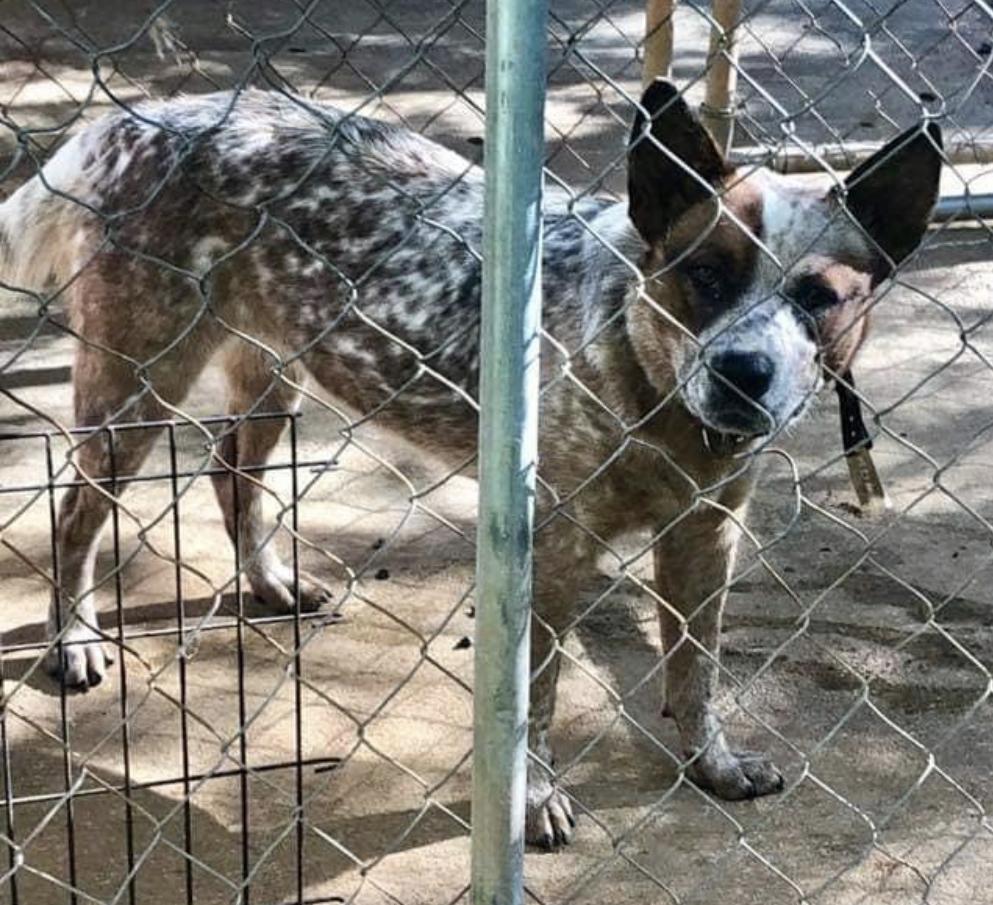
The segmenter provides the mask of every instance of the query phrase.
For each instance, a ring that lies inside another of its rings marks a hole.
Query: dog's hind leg
[[[46,669],[69,686],[83,688],[100,683],[109,660],[101,643],[94,603],[96,589],[111,575],[95,576],[95,565],[100,536],[111,510],[131,475],[137,473],[162,427],[96,429],[102,425],[158,421],[169,415],[161,400],[180,401],[197,375],[205,353],[201,344],[196,345],[197,365],[191,365],[189,353],[170,367],[155,367],[146,378],[152,389],[139,380],[135,364],[84,340],[94,339],[97,331],[83,332],[84,343],[78,348],[73,370],[75,416],[78,427],[95,427],[94,434],[81,440],[72,457],[80,483],[69,488],[61,500],[56,532],[58,580],[48,619],[49,638],[54,642],[46,658]]]
[[[662,599],[659,610],[665,658],[666,711],[675,718],[689,765],[687,774],[699,785],[726,799],[744,799],[776,792],[783,787],[783,778],[771,761],[761,754],[732,751],[713,705],[719,677],[719,644],[722,615],[740,531],[730,516],[714,508],[704,508],[683,519],[655,545],[655,582]]]
[[[229,536],[238,549],[240,561],[255,596],[278,612],[295,609],[296,597],[294,569],[282,561],[276,551],[275,528],[267,528],[263,516],[264,467],[288,423],[287,413],[295,412],[299,403],[299,393],[288,381],[299,383],[302,372],[297,366],[284,370],[285,380],[275,373],[273,357],[246,342],[238,342],[225,350],[225,370],[229,390],[228,409],[233,416],[251,412],[252,416],[239,422],[225,433],[218,454],[226,471],[214,475],[213,481]],[[312,577],[298,572],[300,605],[303,611],[314,611],[330,599],[330,592]]]

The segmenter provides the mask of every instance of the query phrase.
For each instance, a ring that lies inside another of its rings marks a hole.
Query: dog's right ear
[[[628,184],[630,217],[642,237],[651,244],[664,238],[673,222],[692,205],[714,195],[714,189],[732,171],[706,129],[694,115],[673,84],[663,79],[655,79],[644,92],[633,125],[628,152]]]

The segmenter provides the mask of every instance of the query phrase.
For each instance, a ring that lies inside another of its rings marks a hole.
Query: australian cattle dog
[[[782,774],[761,754],[738,752],[726,738],[714,706],[722,609],[756,469],[750,453],[801,417],[822,384],[845,371],[863,340],[874,290],[920,243],[936,200],[942,154],[939,129],[926,122],[900,136],[826,192],[759,168],[731,166],[670,82],[651,83],[637,105],[627,155],[628,200],[619,202],[545,191],[543,246],[544,342],[534,606],[527,839],[550,846],[570,841],[575,821],[569,797],[555,785],[548,733],[554,709],[560,635],[568,628],[602,542],[632,530],[651,531],[666,675],[664,708],[677,722],[690,780],[726,800],[762,795],[782,788]],[[282,93],[244,90],[142,105],[97,121],[66,143],[41,171],[0,206],[0,281],[27,292],[62,292],[79,345],[73,373],[77,425],[160,420],[174,410],[215,352],[224,356],[230,412],[293,410],[306,374],[344,407],[453,463],[471,461],[476,449],[483,171],[461,156],[410,131]],[[75,465],[88,478],[63,496],[57,527],[58,589],[52,606],[49,669],[71,687],[97,684],[108,662],[94,611],[94,560],[112,501],[98,479],[136,473],[153,442],[154,430],[119,432],[112,462],[103,431],[79,445]],[[254,595],[273,608],[317,608],[328,595],[309,575],[295,589],[293,570],[279,558],[262,517],[259,481],[244,478],[234,506],[232,480],[217,480],[217,494]],[[232,468],[263,465],[279,439],[278,421],[246,420],[220,444],[215,456]]]

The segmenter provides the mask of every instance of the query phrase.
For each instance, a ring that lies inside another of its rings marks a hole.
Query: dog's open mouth
[[[761,435],[749,435],[720,431],[707,426],[701,426],[703,445],[708,451],[717,456],[728,456],[738,454],[745,451],[751,443],[760,438]]]
[[[689,413],[699,424],[704,448],[710,453],[719,457],[745,454],[754,442],[764,437],[768,437],[777,430],[772,416],[763,411],[764,418],[760,419],[751,416],[751,413],[745,413],[725,407],[715,408],[711,406],[694,405],[693,399],[684,396],[683,403]]]

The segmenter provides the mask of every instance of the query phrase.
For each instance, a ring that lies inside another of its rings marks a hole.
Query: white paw
[[[46,654],[45,667],[49,674],[68,688],[84,690],[99,685],[105,676],[107,667],[114,662],[95,632],[88,629],[66,632],[61,645],[56,645]]]
[[[726,800],[737,800],[753,798],[781,791],[784,785],[783,776],[772,761],[766,756],[753,752],[733,752],[725,750],[718,755],[711,755],[705,752],[688,770],[691,779],[699,786]]]
[[[526,842],[549,850],[571,842],[576,823],[571,804],[566,796],[546,779],[541,781],[529,783],[527,794],[525,833]]]
[[[274,570],[250,574],[249,579],[254,596],[275,612],[294,612],[296,605],[296,598],[292,570],[288,569],[280,569],[278,573]],[[300,612],[315,612],[330,603],[333,597],[332,592],[321,582],[301,570],[299,576]]]

